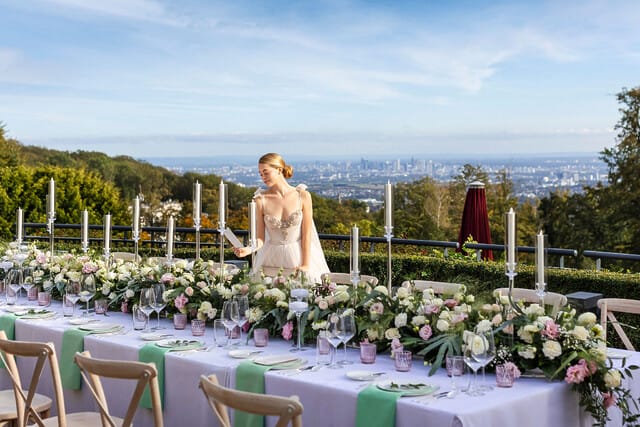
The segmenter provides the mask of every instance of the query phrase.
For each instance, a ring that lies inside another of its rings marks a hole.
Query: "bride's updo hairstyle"
[[[284,178],[288,179],[293,176],[293,167],[286,164],[282,157],[276,153],[267,153],[260,158],[258,162],[260,164],[266,164],[282,171]]]

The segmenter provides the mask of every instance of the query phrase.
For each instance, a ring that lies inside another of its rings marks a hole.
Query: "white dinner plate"
[[[396,380],[384,381],[375,385],[381,390],[400,393],[404,396],[417,396],[431,394],[438,390],[440,386],[433,384],[429,384],[419,379],[414,380]]]
[[[33,309],[26,312],[15,313],[19,318],[24,319],[49,319],[55,317],[56,313],[52,311],[48,310],[40,309]]]
[[[372,381],[379,378],[385,374],[384,372],[362,371],[349,371],[345,374],[348,378],[356,381]]]
[[[99,322],[101,321],[99,319],[85,318],[80,317],[78,318],[73,318],[68,321],[69,324],[78,326],[79,325],[85,325],[90,323]]]
[[[278,355],[271,355],[256,357],[253,361],[257,364],[268,366],[273,366],[277,365],[290,364],[297,361],[299,362],[301,360],[297,356],[288,354],[282,354]]]
[[[182,339],[174,339],[167,339],[160,341],[156,342],[156,346],[164,348],[168,348],[172,351],[185,351],[197,349],[203,346],[202,342],[198,340]]]
[[[21,305],[5,305],[7,306],[3,306],[3,310],[8,312],[13,313],[22,312],[29,309],[29,307]]]
[[[261,350],[249,350],[237,349],[235,350],[230,350],[228,353],[229,356],[234,358],[241,359],[246,359],[256,355],[262,352]]]
[[[145,341],[157,341],[165,339],[172,336],[171,334],[167,334],[155,332],[144,332],[140,333],[140,338]]]
[[[78,329],[86,331],[99,332],[111,332],[122,328],[122,326],[118,324],[111,323],[95,322],[84,324],[85,325],[80,325]]]

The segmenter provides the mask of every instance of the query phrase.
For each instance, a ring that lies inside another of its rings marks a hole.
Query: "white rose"
[[[585,327],[581,326],[575,326],[571,333],[574,337],[581,341],[586,341],[589,337],[589,333]]]
[[[409,296],[409,292],[407,288],[401,287],[397,289],[396,294],[397,298],[402,299],[404,299],[408,297]]]
[[[441,318],[440,320],[439,318],[436,324],[436,329],[442,332],[446,332],[449,328],[450,327],[450,323],[446,320]]]
[[[478,355],[483,353],[486,351],[488,344],[483,336],[478,335],[474,335],[471,342],[471,350],[474,355]]]
[[[518,350],[518,354],[522,357],[526,359],[533,359],[535,358],[536,348],[532,346],[526,346]]]
[[[411,323],[415,326],[420,326],[426,323],[426,320],[425,316],[421,315],[418,315],[413,317]]]
[[[621,383],[621,375],[619,371],[615,369],[611,369],[604,375],[604,379],[605,385],[609,388],[613,388],[620,387]]]
[[[406,326],[407,322],[407,314],[405,313],[400,313],[396,315],[395,320],[394,322],[396,327],[399,328]]]
[[[525,342],[530,344],[533,343],[533,335],[523,327],[524,328],[519,328],[517,333],[520,339]]]
[[[554,359],[562,354],[562,348],[560,344],[556,341],[552,340],[544,341],[543,348],[543,354],[549,359]]]
[[[582,326],[589,327],[593,326],[597,321],[596,315],[594,313],[590,312],[585,312],[581,314],[580,314],[577,320],[577,323]]]
[[[367,337],[371,343],[372,342],[378,340],[379,337],[378,332],[376,329],[367,329]]]
[[[388,295],[388,291],[387,287],[381,285],[374,287],[374,291],[380,292],[381,293],[385,295]]]
[[[133,298],[133,297],[135,294],[133,290],[129,289],[128,288],[125,292],[126,299],[127,298]]]
[[[397,338],[399,339],[401,335],[400,334],[397,328],[390,328],[385,331],[385,338],[389,340],[391,340],[395,338]]]
[[[482,333],[487,332],[492,330],[492,325],[490,321],[486,319],[483,319],[477,324],[476,329],[477,333]]]

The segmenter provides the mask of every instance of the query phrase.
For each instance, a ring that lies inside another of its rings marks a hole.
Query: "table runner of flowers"
[[[166,285],[165,298],[169,315],[180,312],[194,318],[209,320],[215,318],[223,302],[239,294],[248,295],[250,300],[249,321],[245,326],[250,334],[255,327],[267,327],[271,334],[289,340],[297,335],[295,316],[288,308],[289,292],[294,287],[306,287],[311,293],[309,311],[302,316],[300,322],[305,340],[313,340],[319,331],[326,328],[328,314],[343,308],[355,309],[358,332],[354,342],[365,340],[376,343],[379,352],[386,352],[394,346],[400,345],[423,357],[432,374],[442,367],[446,354],[462,354],[466,334],[475,329],[495,330],[497,353],[494,364],[513,363],[522,371],[537,371],[550,380],[565,380],[579,395],[580,405],[593,416],[595,425],[604,425],[608,418],[607,408],[615,405],[622,411],[624,425],[640,425],[639,403],[623,385],[638,367],[622,363],[622,367],[614,367],[608,358],[602,328],[594,314],[589,312],[579,314],[571,307],[565,307],[553,318],[538,304],[520,305],[514,310],[507,297],[495,295],[493,301],[478,301],[463,288],[455,295],[436,295],[429,289],[422,291],[409,287],[395,288],[391,295],[385,286],[372,287],[364,282],[356,286],[331,283],[306,283],[298,277],[279,275],[275,277],[253,276],[246,270],[221,269],[216,262],[176,260],[171,263],[144,261],[139,263],[117,260],[107,261],[100,255],[68,253],[52,256],[31,246],[22,265],[33,268],[33,280],[39,289],[50,291],[55,298],[61,298],[65,285],[71,281],[94,280],[103,298],[108,299],[112,308],[124,311],[137,301],[139,290],[158,282]],[[15,247],[9,246],[2,259],[17,265]],[[7,273],[1,268],[0,279]]]

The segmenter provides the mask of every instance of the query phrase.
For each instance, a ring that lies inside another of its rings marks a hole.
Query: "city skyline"
[[[398,2],[326,1],[290,3],[282,1],[244,2],[136,0],[103,2],[96,0],[38,0],[27,2],[0,0],[0,120],[8,135],[25,144],[67,151],[85,150],[142,158],[157,157],[238,156],[256,157],[273,150],[286,156],[387,156],[391,158],[427,155],[529,155],[533,153],[595,153],[616,144],[614,126],[619,116],[615,93],[638,84],[636,71],[640,62],[640,33],[634,18],[640,14],[640,3],[629,1],[507,2]]]

